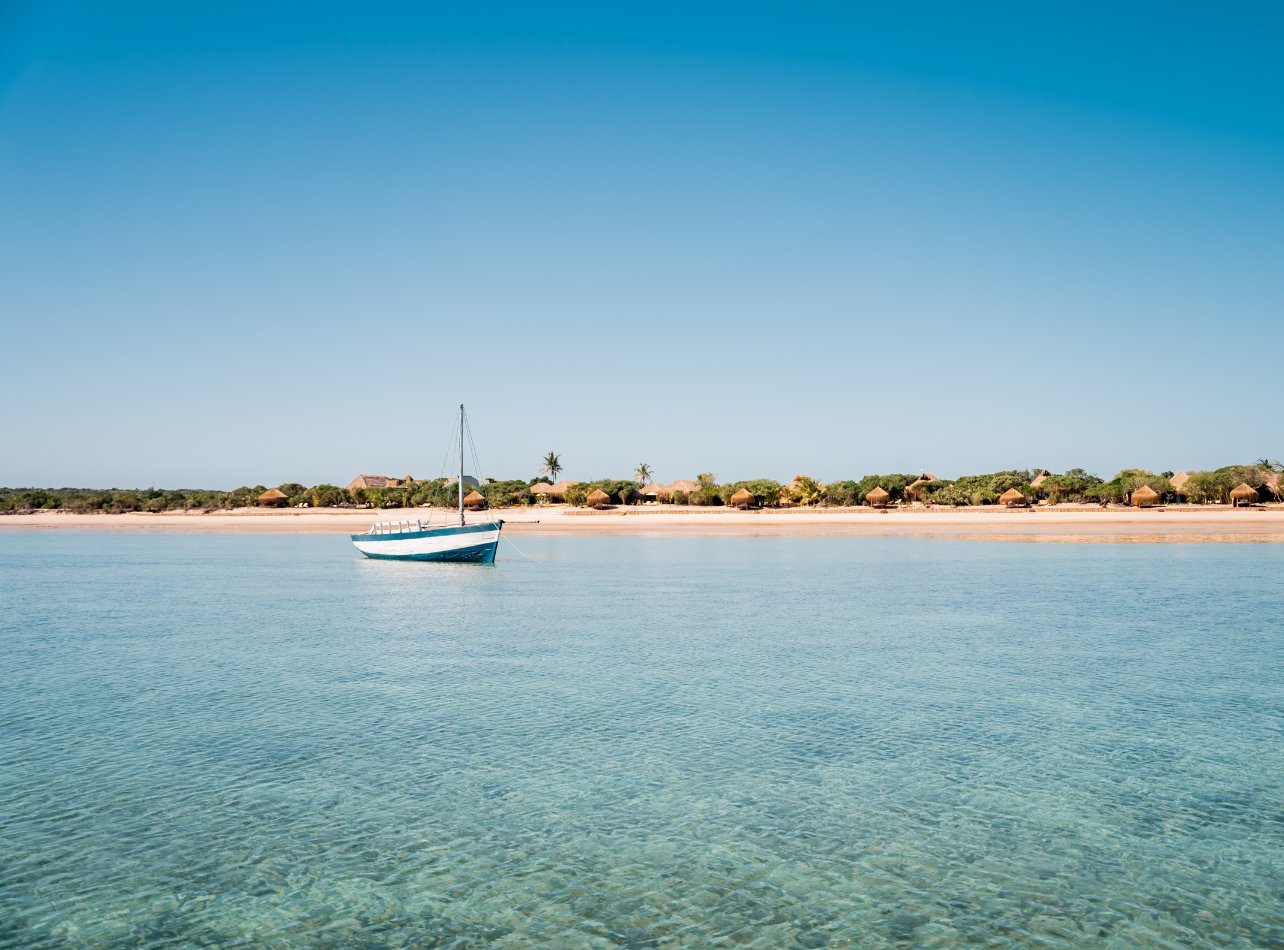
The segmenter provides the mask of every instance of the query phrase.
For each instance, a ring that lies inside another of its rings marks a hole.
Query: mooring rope
[[[501,531],[501,537],[506,541],[520,554],[528,560],[536,564],[540,564],[541,562],[532,557],[525,552],[512,541],[510,537],[503,535]]]

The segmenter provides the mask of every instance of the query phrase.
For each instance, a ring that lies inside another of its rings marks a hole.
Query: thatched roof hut
[[[1147,485],[1143,484],[1132,492],[1130,498],[1130,503],[1137,508],[1150,507],[1160,500],[1160,494]]]
[[[640,493],[645,500],[650,501],[659,501],[668,497],[669,493],[669,487],[656,482],[653,482],[640,489]]]
[[[798,491],[804,479],[815,481],[805,474],[796,474],[790,481],[783,486],[784,491],[790,493]]]
[[[468,493],[464,498],[464,503],[465,507],[471,510],[478,510],[487,506],[486,497],[474,490]]]
[[[871,507],[880,508],[884,508],[889,504],[891,497],[889,493],[880,486],[877,486],[865,495],[865,500]]]
[[[288,504],[288,496],[276,488],[272,488],[265,491],[257,498],[256,503],[261,506],[270,507],[281,507]]]
[[[1042,469],[1034,476],[1030,483],[1031,487],[1036,488],[1040,487],[1047,478],[1051,476],[1051,474],[1047,469]]]
[[[669,493],[680,491],[688,495],[700,489],[698,483],[688,480],[680,480],[673,481],[667,488]]]
[[[567,488],[578,483],[567,481],[562,481],[551,485],[544,482],[537,483],[529,488],[529,492],[541,503],[558,502],[564,501]]]
[[[1183,496],[1185,495],[1184,487],[1190,477],[1187,472],[1183,471],[1175,474],[1169,479],[1170,483],[1177,494]]]
[[[610,504],[610,495],[599,488],[591,491],[586,498],[586,503],[595,508],[603,507]]]
[[[750,492],[745,488],[741,488],[734,493],[730,499],[730,504],[735,507],[742,508],[758,507],[759,502],[757,496]]]
[[[1014,487],[1007,490],[998,499],[999,504],[1003,505],[1010,508],[1017,507],[1029,507],[1029,500],[1024,494]]]
[[[1246,483],[1241,483],[1230,492],[1230,496],[1233,506],[1238,507],[1245,505],[1255,504],[1259,499],[1257,490]]]

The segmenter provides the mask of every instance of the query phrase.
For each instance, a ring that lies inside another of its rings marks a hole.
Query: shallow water
[[[496,568],[362,561],[340,537],[0,534],[0,946],[669,947],[704,946],[1240,946],[1284,944],[1284,550],[1272,545],[1033,546],[886,538],[521,538],[534,564],[504,546]]]

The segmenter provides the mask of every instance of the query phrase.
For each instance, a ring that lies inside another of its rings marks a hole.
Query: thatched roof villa
[[[1190,476],[1187,472],[1183,471],[1175,474],[1169,479],[1169,481],[1177,495],[1183,497],[1186,495],[1184,488]]]
[[[877,486],[865,495],[865,500],[871,507],[878,508],[886,508],[890,502],[891,498],[890,494],[880,486]]]
[[[646,502],[658,502],[667,499],[669,494],[669,487],[663,484],[657,482],[653,482],[640,489],[639,493]]]
[[[1014,487],[1007,490],[999,496],[998,503],[1009,508],[1028,508],[1030,504],[1029,500],[1024,494]]]
[[[560,501],[564,501],[567,492],[570,488],[580,484],[576,481],[570,480],[564,480],[553,484],[549,493],[551,498]]]
[[[1032,479],[1030,483],[1032,488],[1039,488],[1047,478],[1051,477],[1051,472],[1045,469],[1041,469]]]
[[[277,488],[271,488],[260,494],[256,500],[257,505],[267,507],[282,507],[288,505],[288,496]]]
[[[537,483],[529,488],[529,493],[536,498],[538,503],[544,504],[564,502],[567,489],[579,483],[572,481],[560,481],[554,484],[542,483]]]
[[[1230,492],[1230,497],[1233,507],[1240,507],[1255,504],[1259,501],[1258,491],[1246,483],[1241,483]]]
[[[688,495],[698,490],[700,485],[697,482],[679,479],[668,485],[668,494],[680,491]]]
[[[394,488],[399,486],[398,480],[382,475],[374,475],[362,474],[355,477],[346,487],[349,492],[359,489],[378,488]]]
[[[1131,493],[1129,501],[1134,507],[1141,508],[1146,508],[1151,507],[1159,501],[1160,497],[1159,493],[1149,486],[1143,484],[1137,488]]]

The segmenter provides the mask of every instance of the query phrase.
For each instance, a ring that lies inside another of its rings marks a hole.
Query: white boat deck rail
[[[429,530],[422,520],[415,521],[377,522],[365,533],[369,535],[394,534],[406,533]]]

